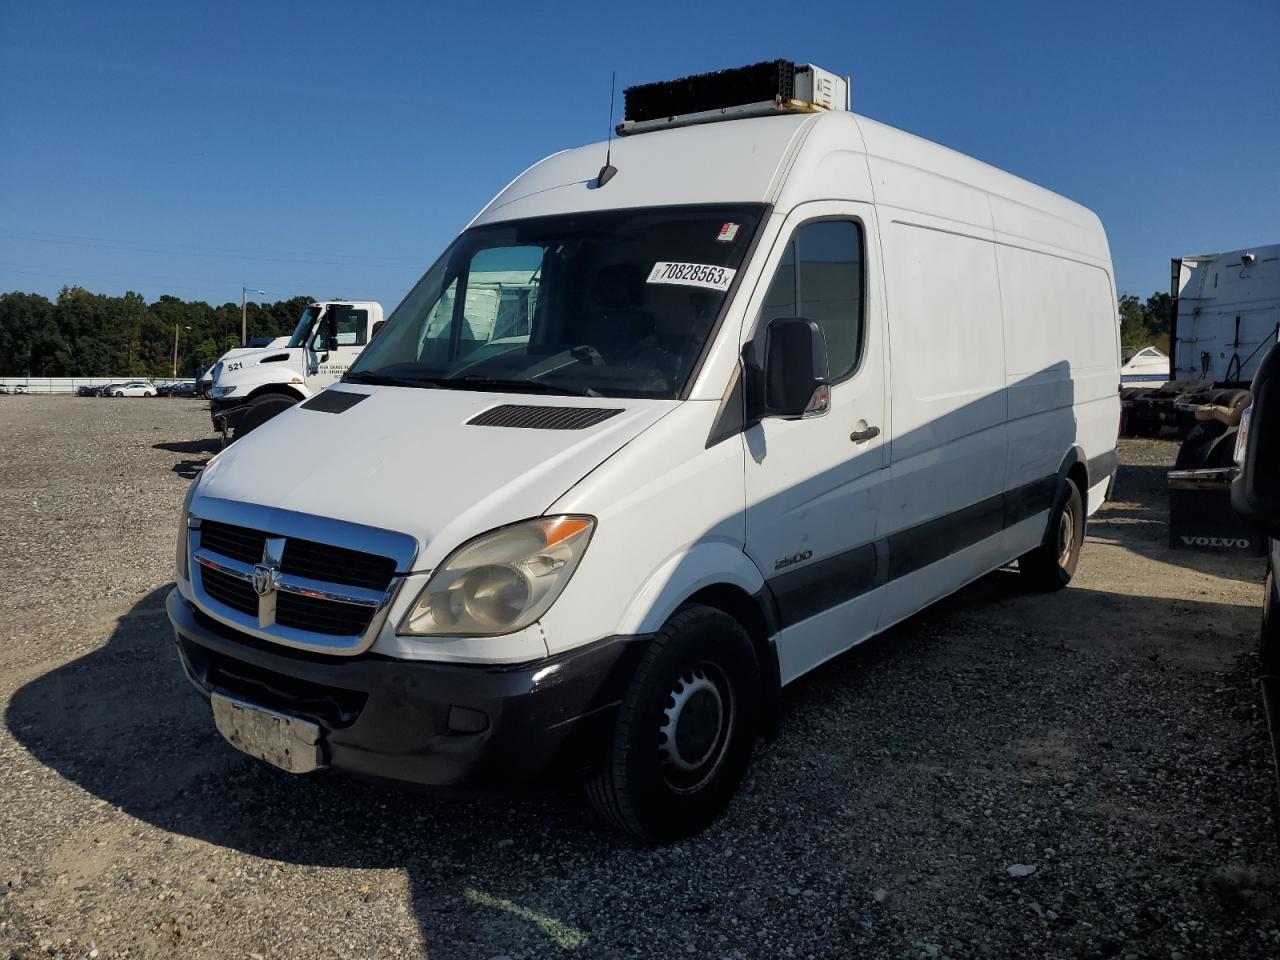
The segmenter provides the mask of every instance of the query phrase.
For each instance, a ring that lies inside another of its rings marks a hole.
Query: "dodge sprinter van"
[[[992,570],[1015,561],[1031,586],[1056,590],[1073,577],[1088,517],[1103,502],[1117,462],[1119,325],[1107,239],[1096,216],[1074,203],[980,162],[848,111],[846,80],[782,61],[628,90],[619,138],[555,154],[528,168],[490,202],[420,279],[339,383],[277,416],[214,458],[187,494],[168,609],[187,676],[211,702],[215,725],[236,747],[294,773],[329,768],[444,787],[504,786],[544,776],[584,782],[593,805],[615,825],[656,842],[698,831],[727,805],[759,737],[775,722],[781,686]]]

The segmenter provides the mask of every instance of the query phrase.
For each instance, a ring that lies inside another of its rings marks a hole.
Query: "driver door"
[[[342,305],[330,305],[319,321],[311,342],[307,386],[314,392],[319,392],[341,378],[367,344],[368,332],[368,310]],[[331,315],[336,311],[337,331],[337,343],[324,350]]]
[[[831,394],[827,413],[806,419],[767,418],[746,430],[746,550],[762,572],[777,603],[781,628],[778,645],[782,682],[787,682],[874,633],[881,613],[887,557],[875,541],[877,518],[888,478],[887,343],[874,208],[864,203],[822,201],[800,205],[786,220],[748,308],[760,331],[773,317],[800,316],[817,322],[826,336]]]

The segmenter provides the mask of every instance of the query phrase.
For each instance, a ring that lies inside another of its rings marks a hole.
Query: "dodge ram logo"
[[[276,589],[276,579],[278,572],[278,568],[262,563],[254,565],[252,582],[255,592],[260,598]]]

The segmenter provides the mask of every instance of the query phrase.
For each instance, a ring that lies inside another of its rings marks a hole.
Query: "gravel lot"
[[[180,676],[161,603],[170,583],[176,517],[188,480],[215,449],[200,401],[0,397],[0,956],[289,958],[774,957],[1280,957],[1280,856],[1271,815],[1271,772],[1253,674],[1263,561],[1168,551],[1163,475],[1175,448],[1159,440],[1125,443],[1116,501],[1095,518],[1075,583],[1052,597],[1021,593],[1014,575],[1001,571],[787,688],[781,736],[761,748],[738,801],[710,831],[677,847],[644,849],[596,824],[578,794],[447,801],[330,775],[294,779],[234,752],[215,732],[207,708]]]

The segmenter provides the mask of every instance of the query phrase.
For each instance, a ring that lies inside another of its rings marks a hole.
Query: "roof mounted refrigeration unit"
[[[751,65],[625,88],[625,120],[616,128],[619,135],[635,134],[660,129],[748,117],[850,109],[850,78],[838,76],[811,64],[799,65],[787,60],[774,60]]]

